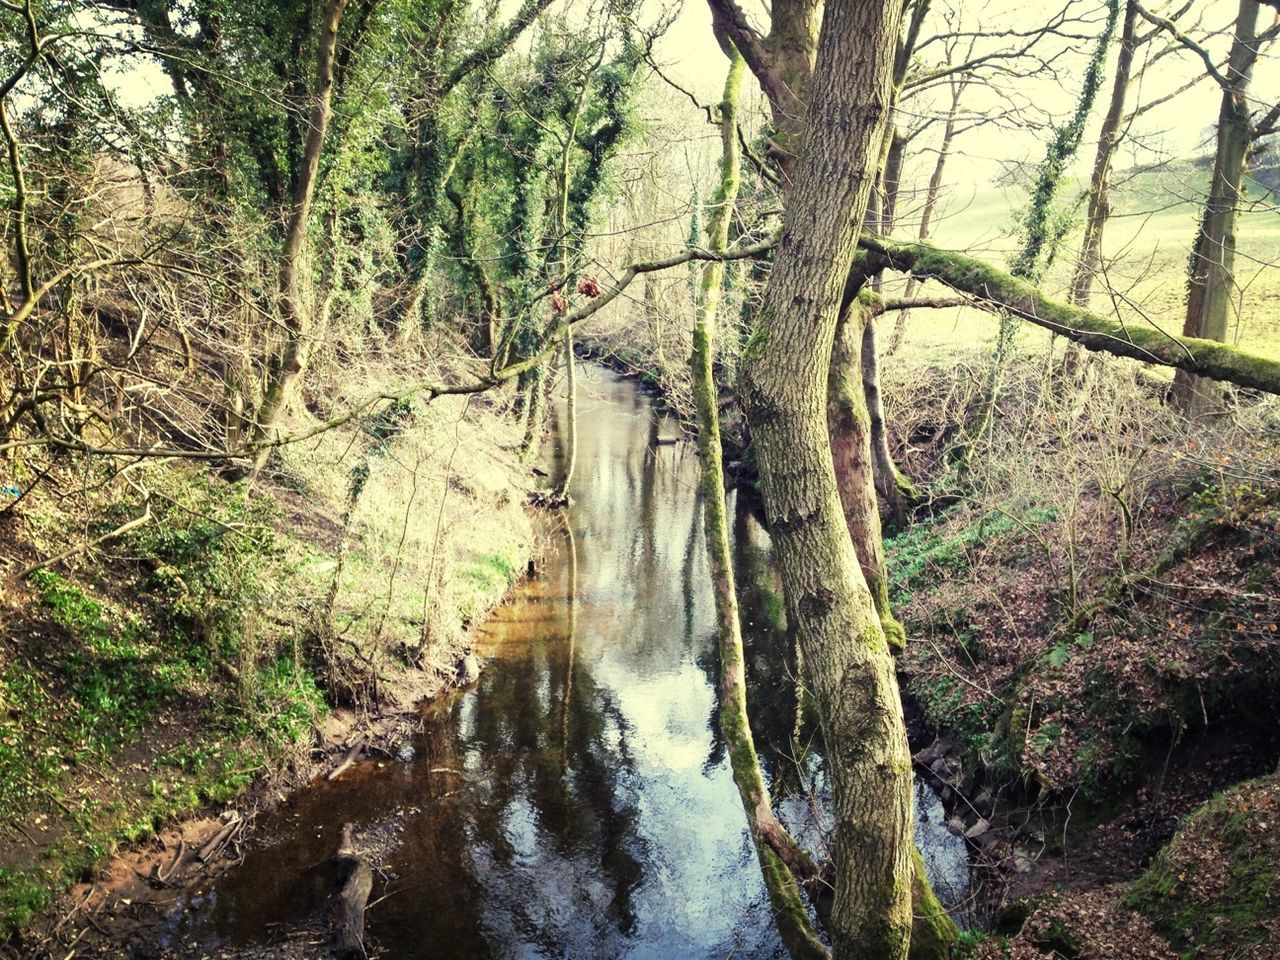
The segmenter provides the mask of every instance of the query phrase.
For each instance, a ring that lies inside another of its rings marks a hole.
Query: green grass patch
[[[955,533],[943,533],[939,530],[948,515],[943,515],[929,522],[915,524],[899,534],[884,541],[889,572],[891,602],[896,608],[913,600],[911,590],[929,577],[955,573],[968,569],[970,562],[970,551],[1009,534],[1057,519],[1057,510],[1053,506],[1031,510],[1020,522],[1008,513],[992,511]]]

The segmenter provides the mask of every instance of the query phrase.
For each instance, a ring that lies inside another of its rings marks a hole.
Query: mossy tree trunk
[[[807,114],[807,131],[784,214],[784,229],[765,296],[760,332],[748,357],[743,379],[744,402],[759,458],[761,488],[786,595],[788,618],[795,629],[827,747],[832,781],[835,828],[836,887],[829,928],[835,956],[898,960],[907,957],[912,921],[911,765],[893,659],[851,541],[839,497],[827,428],[827,384],[835,332],[847,278],[881,152],[891,94],[894,47],[902,0],[879,3],[831,0],[826,6]]]
[[[899,242],[864,234],[858,242],[866,251],[899,271],[937,280],[954,289],[1093,350],[1185,371],[1196,375],[1280,396],[1280,362],[1235,346],[1211,340],[1172,335],[1149,326],[1126,324],[1045,296],[1036,286],[960,252],[941,250],[927,243]]]
[[[892,233],[895,224],[897,203],[909,138],[897,127],[898,105],[909,67],[926,17],[931,7],[931,0],[907,0],[904,6],[904,25],[895,49],[892,83],[892,105],[876,183],[867,215],[867,227],[887,236]],[[875,317],[863,315],[859,356],[862,369],[863,401],[869,419],[871,463],[874,483],[896,526],[905,525],[908,513],[916,498],[916,490],[895,464],[888,442],[887,425],[879,376],[879,362]],[[874,288],[879,291],[880,279],[878,273],[873,280]]]
[[[305,368],[311,331],[310,308],[305,302],[301,274],[305,266],[304,250],[308,232],[310,212],[332,109],[338,34],[348,0],[327,0],[319,14],[321,27],[316,54],[316,72],[306,136],[281,258],[279,277],[279,311],[285,340],[269,360],[266,386],[258,412],[254,436],[255,443],[267,440],[274,435],[292,386]],[[255,469],[261,469],[271,448],[264,445],[256,457]]]
[[[793,958],[825,958],[829,954],[811,924],[804,898],[789,863],[809,862],[775,816],[758,760],[748,718],[743,644],[729,537],[716,386],[713,373],[717,309],[720,302],[725,264],[710,260],[702,270],[690,360],[697,424],[704,526],[716,608],[720,661],[720,723],[729,751],[730,761],[780,933]],[[728,249],[729,226],[740,183],[740,158],[737,137],[737,103],[745,62],[736,49],[727,44],[731,62],[720,108],[722,146],[721,179],[709,208],[706,248],[716,252]]]
[[[872,472],[871,417],[856,371],[867,317],[856,298],[841,316],[833,344],[833,356],[829,371],[827,419],[838,490],[844,517],[862,572],[890,647],[899,652],[905,648],[905,632],[894,616],[890,605],[880,518],[875,486],[868,480]]]
[[[1260,50],[1257,36],[1258,0],[1240,0],[1218,121],[1214,164],[1210,188],[1191,258],[1184,336],[1224,342],[1235,293],[1234,268],[1238,211],[1253,133],[1247,94],[1253,66]],[[1174,378],[1173,404],[1188,415],[1196,414],[1212,404],[1218,392],[1215,385],[1181,370]]]
[[[860,353],[865,403],[868,410],[874,485],[888,508],[895,527],[901,529],[907,525],[911,512],[919,499],[919,494],[911,480],[901,471],[892,455],[880,379],[876,319],[869,317],[863,324]]]
[[[570,287],[569,212],[570,173],[572,155],[575,148],[579,123],[594,72],[600,67],[606,48],[601,44],[598,57],[584,74],[579,93],[567,125],[556,175],[555,220],[556,236],[553,274],[560,285],[561,303],[567,302]],[[552,497],[553,501],[567,503],[576,461],[577,444],[576,383],[572,327],[566,324],[563,333],[563,361],[565,369],[566,397],[566,415],[565,446],[563,468]]]

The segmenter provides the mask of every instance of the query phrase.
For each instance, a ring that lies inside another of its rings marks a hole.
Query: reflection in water
[[[590,367],[579,380],[579,442],[573,506],[552,528],[544,570],[478,631],[479,653],[490,660],[477,685],[425,711],[411,762],[359,765],[341,779],[304,791],[276,821],[277,843],[251,851],[244,864],[177,920],[173,934],[208,943],[265,943],[323,907],[333,885],[331,857],[341,823],[354,822],[359,830],[400,829],[368,917],[369,935],[386,957],[784,957],[716,722],[715,619],[702,536],[695,451],[688,444],[658,445],[657,436],[675,431],[631,383]],[[781,815],[803,844],[817,845],[823,784],[821,757],[799,704],[786,636],[773,623],[779,608],[764,529],[743,513],[735,528],[755,737]],[[921,843],[965,876],[964,847],[944,833]],[[926,793],[934,821],[941,818],[936,802]]]

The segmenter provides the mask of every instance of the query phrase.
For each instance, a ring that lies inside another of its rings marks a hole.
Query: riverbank
[[[69,459],[2,518],[8,576],[70,549],[66,559],[7,583],[0,604],[0,791],[5,817],[0,833],[0,930],[19,957],[58,953],[79,932],[82,945],[109,909],[126,917],[130,907],[237,855],[254,815],[348,759],[393,751],[410,734],[415,703],[475,678],[469,626],[482,620],[525,571],[537,543],[524,505],[530,483],[517,458],[519,436],[499,406],[488,400],[441,398],[426,406],[400,404],[371,424],[337,428],[275,456],[252,489],[181,461],[150,462],[111,472]],[[309,398],[292,427],[309,426],[357,397]],[[371,368],[355,388],[363,395],[401,372]]]
[[[171,867],[229,826],[208,821],[195,836],[168,835],[144,863],[118,862],[125,886],[109,894],[99,885],[73,894],[66,952],[91,954],[106,929],[109,947],[136,957],[301,958],[325,953],[337,874],[332,855],[347,823],[373,874],[367,941],[385,957],[419,957],[424,943],[441,959],[514,954],[550,942],[575,955],[616,955],[636,949],[655,955],[785,957],[716,718],[715,610],[708,585],[692,445],[658,443],[677,429],[632,383],[588,367],[580,378],[578,484],[569,508],[550,516],[543,562],[475,634],[485,669],[476,683],[423,706],[389,756],[376,752],[287,796],[256,820],[252,835],[234,836],[232,855],[186,876]],[[761,760],[786,823],[814,850],[825,844],[823,764],[776,618],[780,606],[767,535],[750,511],[739,510],[734,535],[748,639],[747,677]],[[947,834],[932,795],[921,785],[918,834],[937,888],[963,910],[967,862],[962,844]]]
[[[1221,791],[1231,791],[1242,831],[1267,822],[1267,779],[1280,759],[1280,643],[1280,463],[1274,441],[1279,413],[1274,403],[1245,397],[1230,416],[1189,425],[1162,406],[1154,386],[1104,366],[1090,374],[1078,396],[1046,394],[1039,362],[1017,366],[1002,392],[1000,417],[962,490],[947,452],[956,423],[964,421],[965,398],[946,391],[953,369],[898,367],[888,385],[899,461],[941,504],[885,543],[894,607],[912,640],[901,661],[908,688],[940,742],[922,759],[952,793],[954,829],[965,834],[987,881],[993,939],[983,956],[1038,956],[1047,950],[1078,957],[1270,957],[1265,925],[1232,923],[1226,933],[1220,916],[1280,916],[1280,898],[1254,895],[1248,910],[1238,910],[1239,890],[1207,884],[1187,900],[1178,927],[1150,894],[1149,874],[1192,836]],[[1261,869],[1230,843],[1213,846],[1200,869],[1231,876]],[[1268,877],[1280,868],[1265,847]]]

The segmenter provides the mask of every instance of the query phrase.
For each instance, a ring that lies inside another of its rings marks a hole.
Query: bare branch
[[[1234,90],[1234,84],[1219,71],[1212,57],[1204,47],[1183,33],[1173,21],[1150,12],[1140,3],[1135,3],[1136,11],[1150,23],[1166,31],[1185,48],[1199,57],[1203,62],[1209,75],[1224,89]]]

